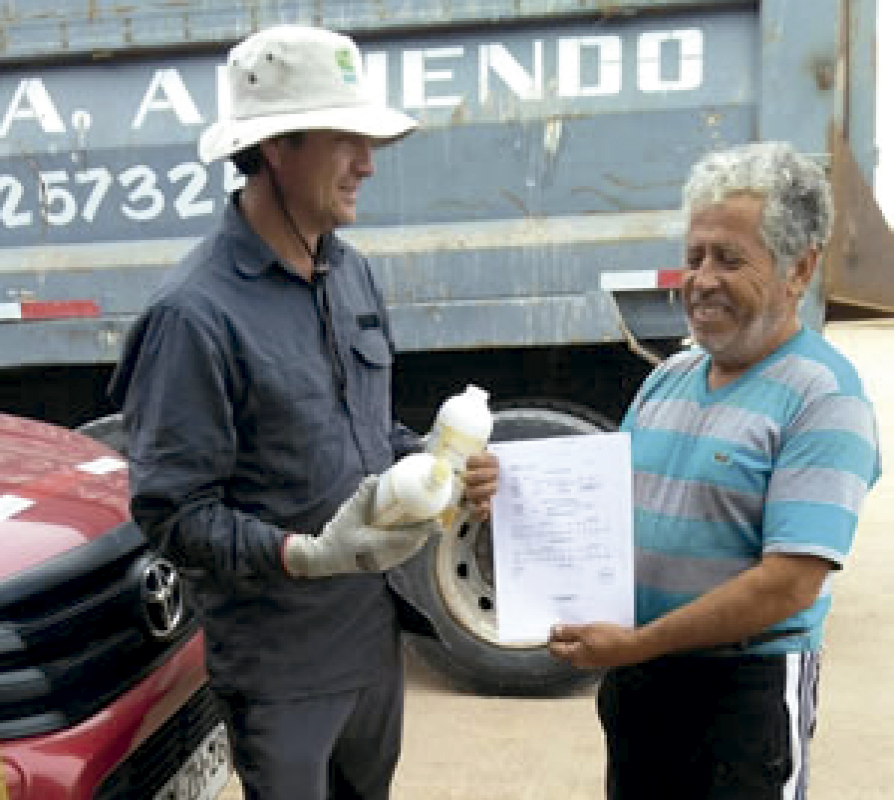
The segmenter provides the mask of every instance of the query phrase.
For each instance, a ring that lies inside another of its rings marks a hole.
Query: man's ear
[[[281,153],[283,145],[283,141],[282,137],[275,137],[258,143],[265,162],[269,167],[276,169],[280,166],[282,158]]]
[[[800,298],[806,291],[812,279],[818,263],[820,254],[816,247],[810,247],[798,258],[790,269],[787,278],[788,289],[793,297]]]

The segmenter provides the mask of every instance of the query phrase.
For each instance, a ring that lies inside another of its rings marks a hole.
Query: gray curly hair
[[[822,251],[830,238],[834,213],[831,187],[821,166],[814,160],[796,151],[789,143],[772,141],[742,145],[726,150],[709,153],[694,165],[683,191],[683,208],[687,220],[694,211],[721,202],[732,195],[749,194],[764,198],[761,234],[778,270],[783,273],[810,246]]]

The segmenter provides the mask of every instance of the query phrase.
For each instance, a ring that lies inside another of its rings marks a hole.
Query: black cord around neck
[[[319,255],[319,241],[316,252],[311,249],[307,240],[290,214],[286,204],[284,194],[275,174],[268,164],[270,176],[274,191],[274,195],[282,213],[286,220],[291,232],[300,242],[312,263],[312,278],[324,277],[328,274],[329,266]]]

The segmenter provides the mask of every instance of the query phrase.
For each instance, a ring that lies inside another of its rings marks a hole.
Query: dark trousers
[[[235,768],[241,780],[245,800],[387,800],[393,775],[400,753],[403,713],[403,675],[401,667],[374,684],[354,690],[284,701],[250,700],[240,696],[218,695],[219,704],[230,736]]]
[[[607,752],[606,788],[608,800],[657,800],[661,798],[686,798],[690,800],[776,800],[805,797],[808,744],[814,725],[817,655],[807,653],[772,656],[705,657],[691,656],[673,657],[610,671],[599,686],[597,708],[605,733]]]

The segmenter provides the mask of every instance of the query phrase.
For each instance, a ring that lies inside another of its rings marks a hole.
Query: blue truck
[[[784,139],[817,158],[833,178],[839,214],[833,243],[803,309],[804,320],[818,328],[828,316],[885,313],[894,307],[891,235],[870,189],[875,163],[875,0],[588,0],[179,0],[123,4],[109,0],[33,0],[5,6],[0,32],[0,409],[73,427],[125,449],[105,388],[126,331],[164,272],[204,234],[240,179],[229,164],[201,165],[195,145],[199,133],[218,113],[225,50],[260,27],[286,22],[325,26],[353,35],[362,49],[368,78],[381,97],[420,120],[420,132],[377,155],[377,173],[362,193],[358,224],[343,233],[369,256],[389,306],[396,341],[395,396],[398,416],[419,431],[427,430],[439,402],[469,382],[488,388],[496,413],[496,440],[611,430],[648,369],[684,343],[686,332],[678,292],[681,247],[680,188],[691,163],[707,150],[755,140]],[[443,642],[411,642],[425,662],[472,691],[504,695],[558,693],[592,677],[556,665],[542,646],[506,647],[496,639],[490,528],[461,519],[457,528],[429,546],[413,564],[414,591],[442,630]]]

